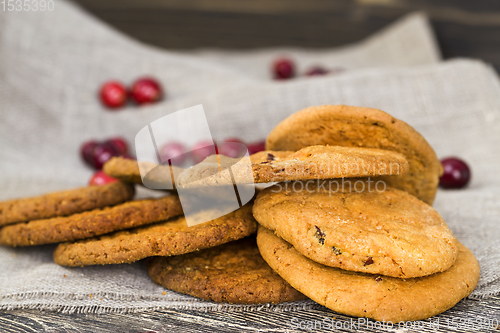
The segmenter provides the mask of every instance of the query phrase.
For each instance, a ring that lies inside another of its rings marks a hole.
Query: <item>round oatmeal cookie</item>
[[[114,205],[131,199],[134,194],[134,190],[133,186],[120,182],[115,182],[100,186],[90,186],[69,190],[56,192],[34,197],[17,199],[0,202],[0,226],[16,223],[61,216],[65,216],[90,210]]]
[[[404,278],[423,276],[444,271],[453,265],[457,257],[458,251],[455,238],[440,215],[430,206],[406,192],[386,186],[382,181],[375,182],[368,179],[354,179],[303,181],[277,184],[262,191],[258,194],[253,207],[253,215],[259,223],[272,230],[280,237],[290,243],[303,255],[319,263],[348,270]]]
[[[312,146],[301,149],[297,152],[289,151],[263,151],[241,159],[230,158],[220,155],[218,159],[216,155],[209,157],[200,163],[180,173],[176,183],[180,187],[195,187],[225,185],[236,183],[241,184],[262,183],[310,179],[322,179],[352,177],[361,177],[391,175],[402,175],[408,171],[408,163],[403,155],[392,151],[376,149],[333,146]],[[221,165],[222,171],[218,171]]]
[[[58,245],[54,252],[54,259],[57,264],[64,266],[82,266],[129,263],[153,256],[169,256],[183,254],[219,245],[248,236],[256,231],[256,222],[252,215],[250,203],[241,208],[224,216],[204,223],[189,227],[184,217],[175,218],[158,224],[121,231],[98,237],[83,240],[73,243],[63,243]]]
[[[434,199],[442,170],[441,164],[432,148],[420,134],[407,124],[378,109],[340,105],[326,105],[309,107],[290,116],[277,125],[270,133],[266,142],[266,149],[279,151],[286,150],[296,151],[302,148],[315,145],[323,145],[374,148],[399,152],[405,156],[409,164],[409,173],[395,177],[382,176],[383,180],[389,185],[411,193],[428,204],[432,204]]]
[[[365,317],[380,321],[391,322],[396,325],[401,321],[411,321],[425,319],[446,311],[471,293],[476,286],[479,278],[479,265],[477,260],[471,252],[462,244],[458,243],[459,253],[455,264],[447,271],[424,277],[404,279],[347,271],[322,265],[303,256],[290,244],[273,234],[271,230],[259,226],[257,241],[260,252],[265,261],[285,280],[293,287],[320,304],[334,311],[352,316]]]
[[[167,219],[184,213],[178,196],[172,195],[162,198],[131,201],[118,205],[62,217],[38,220],[6,226],[0,229],[0,245],[18,247],[73,241],[92,237],[116,231],[149,224]]]
[[[254,237],[249,237],[212,248],[177,256],[151,258],[148,262],[148,273],[154,282],[168,289],[200,298],[209,301],[244,304],[279,303],[307,299],[304,295],[294,289],[268,266],[260,254]]]

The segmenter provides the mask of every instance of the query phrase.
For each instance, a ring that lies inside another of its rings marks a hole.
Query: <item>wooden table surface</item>
[[[169,49],[190,49],[202,47],[216,47],[236,49],[277,46],[297,46],[319,48],[338,46],[360,40],[404,15],[417,10],[425,11],[430,17],[444,57],[472,57],[482,59],[500,69],[500,1],[490,0],[469,1],[465,0],[426,0],[412,1],[390,0],[206,0],[77,0],[80,4],[93,14],[120,30],[144,42]],[[296,327],[301,320],[305,329],[309,321],[321,321],[325,318],[335,318],[336,322],[349,322],[351,318],[337,314],[319,305],[313,310],[278,312],[257,311],[253,312],[204,312],[188,310],[166,310],[127,314],[63,314],[55,312],[31,310],[0,311],[0,332],[214,332],[296,332],[305,330]],[[464,300],[452,309],[433,319],[434,326],[429,326],[429,321],[423,322],[423,327],[409,328],[399,332],[500,332],[496,324],[488,328],[471,327],[467,322],[458,327],[454,325],[457,319],[477,321],[489,320],[497,323],[500,319],[500,295],[482,300]],[[351,331],[366,332],[377,332],[381,330],[362,325]],[[316,326],[316,332],[333,332],[330,328]],[[439,329],[434,325],[439,318]],[[344,329],[334,331],[350,331]]]
[[[374,322],[370,321],[371,325],[362,322],[358,323],[358,318],[343,316],[318,305],[315,309],[309,310],[278,312],[257,311],[239,312],[225,312],[181,310],[164,310],[127,314],[74,314],[68,315],[55,312],[43,312],[35,310],[25,310],[5,311],[0,313],[0,332],[64,332],[99,333],[132,332],[137,333],[150,332],[295,332],[301,332],[313,321],[324,323],[324,318],[331,326],[332,320],[335,326],[342,324],[345,328],[334,330],[327,326],[320,327],[317,323],[314,332],[330,332],[334,331],[353,332],[394,332],[394,330],[382,330],[374,326]],[[413,322],[398,332],[499,332],[500,310],[500,295],[482,300],[463,300],[453,308],[438,316],[434,317],[430,320]],[[302,320],[302,330],[298,327]],[[399,328],[396,322],[393,328]],[[358,324],[353,328],[352,323]]]

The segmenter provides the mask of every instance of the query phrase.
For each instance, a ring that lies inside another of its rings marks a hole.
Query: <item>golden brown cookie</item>
[[[149,162],[136,162],[138,161],[120,157],[113,157],[103,165],[103,171],[108,175],[123,181],[126,182],[140,184],[150,188],[170,190],[173,187],[172,182],[173,173],[180,173],[182,169],[176,166],[160,165]],[[140,168],[146,175],[144,181],[141,177]]]
[[[409,172],[405,175],[394,177],[381,177],[389,185],[407,191],[429,204],[433,202],[442,170],[441,164],[432,148],[420,134],[407,124],[378,109],[340,105],[326,105],[306,108],[285,119],[270,132],[266,142],[266,150],[291,150],[296,151],[307,146],[322,145],[375,148],[399,152],[405,156],[409,164]]]
[[[212,248],[177,256],[151,258],[148,264],[148,273],[154,282],[168,289],[178,292],[191,295],[208,301],[223,302],[238,304],[252,304],[288,302],[305,299],[306,297],[294,289],[275,272],[270,267],[262,258],[257,247],[255,237],[238,240]]]
[[[115,182],[106,185],[98,186],[90,186],[69,190],[51,193],[35,197],[17,199],[0,202],[0,226],[15,223],[48,218],[59,216],[65,216],[90,210],[117,204],[128,200],[132,198],[134,194],[134,188],[130,185],[120,182]]]
[[[459,253],[457,260],[453,266],[447,271],[420,278],[400,279],[383,276],[352,272],[325,266],[308,259],[295,250],[293,246],[276,236],[269,229],[259,226],[257,241],[261,255],[265,260],[278,274],[295,288],[318,303],[340,313],[353,316],[371,318],[378,321],[392,321],[396,326],[399,321],[421,320],[441,313],[454,306],[457,302],[471,293],[476,286],[479,278],[479,264],[473,254],[462,244],[458,243]]]
[[[183,213],[181,204],[177,195],[172,195],[162,198],[131,201],[115,206],[90,211],[63,217],[59,217],[48,219],[38,220],[6,226],[0,229],[0,245],[9,246],[26,246],[47,244],[78,240],[138,226],[145,225],[168,219]]]
[[[233,184],[233,179],[236,184],[262,183],[309,179],[322,179],[352,177],[362,177],[388,175],[402,175],[408,171],[408,163],[402,154],[386,150],[363,148],[332,146],[309,146],[296,152],[290,151],[263,151],[252,155],[248,158],[238,159],[229,158],[224,156],[210,156],[202,162],[190,168],[179,174],[177,181],[178,187],[211,186]],[[223,168],[222,172],[219,172],[219,162]]]
[[[258,194],[253,207],[253,214],[257,221],[265,227],[275,231],[277,235],[293,245],[301,254],[319,263],[347,270],[405,278],[423,276],[447,270],[455,262],[458,252],[455,238],[440,215],[430,206],[406,192],[390,187],[385,188],[383,184],[360,178],[361,179],[321,180],[281,183],[266,189]]]
[[[256,222],[253,218],[250,205],[246,205],[240,209],[224,216],[208,222],[188,227],[184,217],[169,220],[165,222],[143,227],[117,232],[111,234],[72,243],[62,243],[54,250],[54,259],[57,264],[64,266],[79,266],[130,263],[150,256],[167,256],[183,254],[219,245],[248,236],[256,231]]]

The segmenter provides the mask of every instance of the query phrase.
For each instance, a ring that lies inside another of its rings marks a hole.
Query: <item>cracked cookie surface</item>
[[[286,151],[291,150],[296,151],[302,148],[314,145],[324,145],[373,148],[388,150],[398,152],[405,156],[409,164],[409,170],[406,174],[395,177],[385,176],[380,177],[389,185],[409,192],[428,204],[432,204],[434,199],[442,170],[441,164],[432,148],[420,134],[407,124],[378,109],[340,105],[326,105],[306,108],[286,118],[271,131],[266,141],[266,149],[271,150]]]
[[[175,218],[167,221],[147,226],[116,232],[98,237],[83,240],[73,243],[63,243],[58,245],[54,252],[54,259],[57,264],[64,266],[79,266],[113,264],[129,263],[153,256],[169,256],[183,254],[219,245],[248,236],[256,231],[256,222],[252,215],[251,205],[247,204],[241,208],[217,219],[193,226],[188,227],[184,217]]]
[[[244,304],[279,303],[307,299],[304,295],[294,289],[275,272],[269,266],[261,256],[257,247],[255,237],[249,237],[208,249],[177,256],[151,258],[148,262],[148,273],[154,282],[168,289],[200,298],[209,301]]]
[[[460,300],[469,295],[476,286],[479,278],[479,265],[477,260],[471,252],[462,244],[458,243],[459,252],[457,260],[451,268],[444,272],[418,278],[402,279],[370,274],[352,272],[326,266],[317,263],[303,256],[290,244],[274,235],[272,231],[259,225],[257,239],[258,247],[263,258],[278,274],[295,288],[318,303],[340,313],[353,316],[370,318],[379,321],[391,321],[395,324],[401,321],[420,320],[428,318],[443,312],[452,307]]]
[[[100,186],[90,186],[51,193],[35,197],[17,199],[0,202],[0,226],[33,220],[44,219],[59,216],[66,216],[81,212],[113,205],[126,201],[132,198],[134,194],[134,188],[130,185],[120,182],[116,182]]]
[[[59,217],[48,219],[38,220],[6,226],[0,229],[0,245],[11,246],[25,246],[38,245],[71,241],[92,237],[116,231],[149,224],[183,214],[182,207],[178,196],[172,195],[162,198],[131,201],[116,206],[103,208],[64,217]]]
[[[297,152],[289,151],[263,151],[241,159],[230,158],[223,156],[212,155],[200,163],[180,173],[176,183],[181,187],[212,186],[233,184],[233,179],[235,184],[262,183],[309,179],[325,179],[332,178],[378,176],[387,175],[402,175],[408,171],[408,163],[402,154],[391,151],[378,149],[334,146],[312,146],[301,149]],[[222,172],[219,168],[219,162],[222,167]]]
[[[455,262],[458,251],[455,238],[440,215],[430,206],[404,191],[384,186],[368,179],[352,179],[339,180],[322,180],[281,183],[265,189],[258,194],[253,207],[253,215],[259,223],[272,230],[280,237],[290,243],[303,255],[319,263],[348,270],[404,278],[423,276],[447,270]]]

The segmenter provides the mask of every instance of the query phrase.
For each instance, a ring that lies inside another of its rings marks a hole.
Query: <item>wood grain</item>
[[[226,312],[182,310],[163,310],[126,314],[73,314],[69,315],[56,312],[42,312],[35,310],[17,310],[0,312],[0,332],[76,332],[81,333],[150,332],[300,332],[305,330],[296,328],[298,321],[304,321],[303,326],[307,325],[307,321],[320,321],[333,319],[337,322],[355,322],[359,319],[341,315],[317,304],[314,309],[297,311],[273,312],[268,311]],[[423,327],[410,327],[404,332],[498,332],[494,327],[479,329],[472,329],[468,326],[457,327],[453,325],[447,326],[446,319],[450,324],[453,319],[458,323],[460,318],[474,320],[500,320],[500,296],[496,296],[481,300],[463,300],[453,308],[442,314],[422,322]],[[346,332],[380,332],[380,329],[364,324]],[[320,329],[317,323],[316,332],[330,332],[335,331],[324,326]],[[436,326],[430,327],[431,322],[435,325],[438,318],[440,325],[438,330]]]
[[[424,11],[429,15],[445,58],[460,57],[480,58],[500,69],[500,1],[490,0],[469,1],[465,0],[334,0],[178,0],[76,0],[87,10],[116,28],[141,41],[167,49],[192,49],[206,47],[216,47],[236,49],[245,49],[278,46],[297,46],[315,48],[334,47],[357,41],[370,35],[375,31],[391,23],[406,14],[416,11]]]

